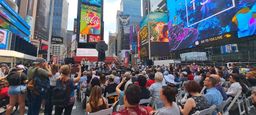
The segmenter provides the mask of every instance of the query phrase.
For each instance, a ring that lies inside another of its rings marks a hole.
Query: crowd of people
[[[238,67],[234,65],[230,68],[225,67],[205,66],[201,66],[194,64],[187,65],[151,66],[140,65],[125,67],[114,64],[96,63],[93,65],[88,65],[89,62],[84,60],[79,64],[66,64],[62,65],[54,64],[49,64],[42,58],[37,58],[31,67],[26,67],[20,64],[11,69],[5,64],[1,64],[0,79],[1,83],[0,98],[9,97],[9,102],[5,115],[11,115],[13,109],[18,103],[20,115],[24,115],[26,111],[24,106],[28,106],[27,115],[39,115],[41,109],[44,108],[44,115],[51,115],[54,108],[55,110],[55,115],[71,115],[73,107],[76,101],[81,101],[83,105],[83,109],[85,113],[93,113],[110,108],[113,109],[113,115],[191,115],[195,113],[209,108],[214,105],[217,107],[213,114],[224,114],[218,108],[229,98],[234,98],[239,95],[246,97],[251,96],[252,101],[256,106],[256,88],[252,87],[256,85],[256,69],[253,67],[248,68],[246,72],[240,72]],[[228,111],[233,115],[239,114],[238,107],[234,106]],[[246,113],[251,114],[256,114],[255,107]],[[150,100],[146,103],[140,103],[143,100]],[[182,99],[178,100],[179,95]],[[116,94],[111,96],[108,94]],[[180,92],[186,92],[183,94]]]

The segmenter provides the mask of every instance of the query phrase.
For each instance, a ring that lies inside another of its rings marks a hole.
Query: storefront
[[[10,6],[5,0],[0,0],[0,63],[3,62],[12,64],[21,63],[25,61],[23,60],[34,60],[36,56],[36,52],[37,48],[30,43],[30,27],[22,17],[14,10]]]

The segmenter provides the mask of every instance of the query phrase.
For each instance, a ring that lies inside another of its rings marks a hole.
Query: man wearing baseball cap
[[[33,85],[33,79],[34,80],[35,80],[37,76],[39,78],[41,82],[48,83],[45,85],[49,85],[50,88],[50,86],[49,77],[53,76],[52,75],[51,71],[51,67],[50,67],[45,59],[41,58],[38,58],[33,62],[34,66],[30,67],[28,71],[28,78],[29,82],[28,87],[30,84],[31,83],[33,87],[34,84],[34,87],[37,85],[35,81]],[[42,93],[43,92],[38,93],[38,91],[39,90],[32,87],[29,91],[28,93],[29,97],[29,104],[28,111],[28,115],[39,115],[39,113],[41,105],[43,99],[47,99],[46,98],[47,89],[43,89],[45,90],[42,95]],[[32,82],[30,82],[31,80]]]

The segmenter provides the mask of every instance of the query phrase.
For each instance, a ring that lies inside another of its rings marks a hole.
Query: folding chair
[[[107,108],[109,109],[105,109],[97,112],[92,113],[88,113],[88,115],[112,115],[113,109],[114,108]]]
[[[233,99],[229,105],[226,110],[223,114],[224,115],[229,115],[229,112],[233,105],[236,103],[240,96],[242,92],[242,91],[241,89]]]
[[[139,103],[141,105],[149,105],[151,102],[152,98],[147,98],[149,99],[141,99]]]
[[[197,111],[193,114],[191,115],[212,115],[213,113],[213,111],[214,113],[216,109],[216,105],[212,105],[212,106],[206,109],[199,111]]]
[[[218,106],[218,111],[222,113],[223,113],[226,106],[231,103],[232,99],[230,96],[227,100],[223,101],[219,107]]]
[[[114,99],[114,102],[116,102],[118,98],[117,96],[118,96],[116,92],[112,92],[114,93],[107,93],[106,96],[107,99]],[[114,103],[110,104],[107,105],[112,106]]]

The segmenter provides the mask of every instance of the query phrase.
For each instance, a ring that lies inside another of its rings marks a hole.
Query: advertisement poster
[[[98,35],[89,35],[89,42],[99,42],[101,39],[102,38]]]
[[[82,4],[81,7],[81,11],[80,28],[80,34],[83,35],[93,34],[94,35],[100,35],[101,31],[101,9],[100,7],[85,5],[86,4]]]
[[[79,39],[79,43],[87,43],[87,35],[86,34],[84,35],[80,35]]]
[[[169,18],[169,25],[168,23],[169,31],[169,37],[170,51],[173,51],[182,49],[191,48],[195,47],[195,42],[199,47],[202,43],[200,41],[229,33],[235,33],[235,36],[232,37],[232,39],[242,39],[247,37],[256,35],[256,0],[167,0],[167,9],[172,12],[168,12]],[[209,42],[205,44],[210,44],[210,40]]]
[[[221,46],[221,54],[226,54],[233,53],[237,53],[238,52],[238,48],[237,44],[226,44],[228,45]]]
[[[149,26],[150,28],[150,36],[151,42],[167,42],[167,43],[169,42],[168,35],[168,25],[167,27],[168,19],[168,15],[165,13],[157,12],[155,12],[150,14],[145,18],[144,18],[141,24],[141,27],[145,26]]]
[[[101,6],[102,2],[102,0],[81,0],[82,2],[82,3],[91,5],[100,6]]]
[[[9,46],[7,46],[8,42],[8,32],[2,29],[0,29],[0,49],[5,49]]]

